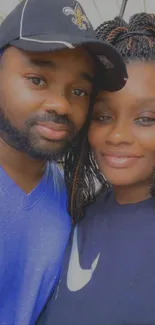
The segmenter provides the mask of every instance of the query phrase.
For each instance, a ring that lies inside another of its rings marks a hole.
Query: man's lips
[[[124,168],[131,167],[138,162],[139,159],[143,157],[142,156],[138,156],[133,154],[131,154],[124,152],[113,152],[109,153],[102,153],[103,158],[105,163],[109,166],[115,168]]]
[[[46,123],[41,122],[36,125],[37,131],[38,131],[40,135],[49,140],[61,140],[69,133],[70,129],[65,125],[52,122],[44,122]]]

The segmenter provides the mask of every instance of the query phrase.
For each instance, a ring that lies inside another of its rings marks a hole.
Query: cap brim
[[[125,84],[128,77],[127,73],[126,66],[123,59],[117,50],[112,46],[109,43],[89,38],[87,41],[86,38],[82,39],[83,38],[77,39],[68,38],[59,35],[59,39],[55,41],[53,39],[53,35],[38,35],[31,37],[23,38],[11,41],[9,44],[17,48],[25,51],[36,52],[40,52],[57,51],[62,50],[65,48],[69,48],[84,47],[93,54],[97,56],[104,56],[111,62],[113,67],[105,71],[103,78],[104,82],[103,89],[107,90],[112,91],[120,90]],[[46,37],[46,41],[45,38]]]

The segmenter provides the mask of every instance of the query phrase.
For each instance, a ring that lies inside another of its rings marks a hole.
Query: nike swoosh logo
[[[67,286],[69,290],[74,292],[79,290],[81,289],[88,284],[91,279],[94,272],[97,266],[99,260],[100,254],[100,252],[97,256],[91,266],[91,268],[86,270],[81,268],[79,260],[78,244],[77,235],[77,225],[74,230],[73,240],[72,245],[71,254],[68,268],[67,279]]]

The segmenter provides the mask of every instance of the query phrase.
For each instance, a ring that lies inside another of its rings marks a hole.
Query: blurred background
[[[129,17],[133,14],[135,13],[142,12],[155,13],[155,0],[79,0],[79,1],[83,6],[84,7],[87,14],[95,29],[100,23],[101,23],[106,20],[113,19],[116,15],[120,15],[124,17],[124,19],[128,21]],[[0,23],[4,18],[16,5],[21,0],[0,0]]]

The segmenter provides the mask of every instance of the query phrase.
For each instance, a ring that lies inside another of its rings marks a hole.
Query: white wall
[[[0,0],[0,23],[6,15],[18,4],[19,0]]]
[[[95,29],[100,23],[101,23],[106,20],[112,19],[117,15],[119,14],[120,8],[122,1],[123,0],[79,0],[85,9]],[[124,17],[127,21],[131,15],[135,13],[142,12],[146,12],[155,13],[155,0],[128,0],[126,9]],[[0,0],[0,20],[9,13],[20,0]]]
[[[79,0],[79,1],[83,6],[85,8],[86,12],[92,23],[95,29],[100,23],[101,23],[106,20],[112,19],[117,15],[119,14],[120,9],[122,1],[123,0]],[[128,0],[124,16],[124,19],[128,21],[129,17],[135,13],[142,12],[154,13],[155,15],[155,0]]]

